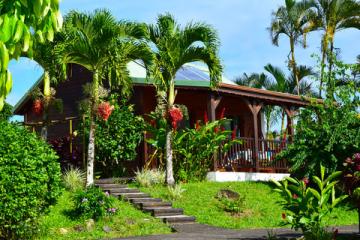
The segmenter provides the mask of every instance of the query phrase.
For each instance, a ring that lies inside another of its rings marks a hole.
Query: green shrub
[[[301,229],[307,239],[320,239],[316,237],[323,236],[325,240],[327,235],[325,230],[326,224],[324,218],[330,214],[333,209],[348,196],[344,195],[336,199],[335,186],[338,182],[336,179],[343,173],[339,171],[333,173],[326,178],[325,177],[325,169],[322,165],[320,168],[320,177],[313,176],[312,181],[314,182],[310,183],[308,179],[299,180],[294,178],[288,177],[282,183],[273,181],[276,186],[275,191],[279,192],[283,199],[282,204],[283,208],[286,212],[281,215],[285,224],[289,224],[296,230]],[[310,187],[311,184],[312,184],[317,188]]]
[[[136,176],[135,177],[136,182],[141,186],[146,187],[148,187],[159,184],[163,184],[165,181],[165,172],[160,170],[161,169],[143,169],[140,171],[141,170],[137,170],[135,173]]]
[[[31,133],[23,127],[0,120],[0,220],[0,238],[11,239],[25,239],[30,238],[37,232],[37,221],[40,215],[45,212],[48,206],[54,203],[61,192],[61,179],[60,166],[57,161],[58,157],[48,144],[39,139],[35,134]]]
[[[12,106],[9,104],[5,102],[3,109],[0,112],[0,121],[5,121],[9,120],[9,119],[12,115]]]
[[[115,214],[117,210],[114,206],[114,198],[107,193],[103,193],[101,189],[97,187],[93,186],[88,188],[85,190],[76,192],[73,198],[75,203],[74,212],[77,217],[84,219],[92,219],[97,220],[102,217],[106,215],[110,215]]]
[[[245,197],[240,197],[236,199],[226,198],[228,197],[222,196],[219,198],[220,208],[227,212],[234,213],[240,213],[244,211],[245,207]]]
[[[70,169],[66,171],[63,175],[63,182],[66,189],[73,192],[84,189],[85,184],[85,179],[86,181],[85,174],[82,170],[81,170],[77,168],[70,168]]]

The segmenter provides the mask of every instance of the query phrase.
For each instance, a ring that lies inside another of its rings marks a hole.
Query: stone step
[[[151,212],[152,215],[156,217],[160,216],[177,215],[183,215],[183,209],[179,208],[165,207],[146,207],[141,210],[148,212]]]
[[[103,179],[97,179],[94,181],[96,185],[97,184],[113,184],[115,183],[115,179],[113,178],[105,178]]]
[[[111,193],[137,193],[141,192],[137,189],[133,188],[109,188],[105,189],[105,190]]]
[[[171,224],[188,223],[195,222],[196,218],[194,216],[180,215],[169,215],[165,216],[160,216],[156,218],[163,220],[166,223]]]
[[[158,198],[152,198],[148,197],[146,198],[134,198],[129,200],[130,202],[134,204],[145,203],[160,202],[162,202],[162,199]]]
[[[155,207],[170,207],[172,206],[171,202],[164,202],[160,201],[162,202],[145,202],[133,203],[137,205],[142,209],[144,208]]]
[[[150,197],[150,195],[145,193],[139,192],[137,193],[113,193],[111,194],[115,196],[122,197],[124,200],[128,200],[138,198],[146,198]]]
[[[105,190],[113,188],[127,188],[127,185],[122,184],[106,183],[98,183],[94,185],[100,187]]]

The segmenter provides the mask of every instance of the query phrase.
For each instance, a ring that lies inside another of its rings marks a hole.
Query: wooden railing
[[[218,163],[217,165],[220,170],[231,171],[240,171],[253,172],[257,171],[270,172],[285,172],[289,169],[285,160],[275,160],[277,154],[286,148],[288,142],[280,140],[272,140],[260,139],[258,143],[258,153],[255,152],[255,138],[246,138],[242,137],[237,139],[242,142],[233,144],[227,151],[221,148],[220,149],[218,157]],[[255,168],[258,164],[258,169]]]

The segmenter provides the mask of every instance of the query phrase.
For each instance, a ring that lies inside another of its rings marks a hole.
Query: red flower
[[[204,111],[204,123],[207,124],[208,122],[208,116],[207,111]]]
[[[107,121],[111,114],[114,109],[114,106],[110,105],[109,102],[103,102],[98,105],[98,116],[102,118],[103,120]]]
[[[298,195],[294,194],[293,195],[293,199],[297,199],[298,197]]]
[[[282,213],[282,219],[285,220],[286,218],[286,214],[284,213]]]
[[[235,126],[232,132],[232,136],[231,137],[233,141],[236,137],[237,127],[238,126]]]
[[[39,99],[35,99],[33,103],[32,109],[34,113],[38,115],[42,114],[43,110],[43,102]]]
[[[219,132],[218,131],[218,127],[215,127],[214,130],[215,133]]]
[[[225,109],[226,111],[225,107],[223,107],[220,114],[220,118],[218,119],[223,119],[225,116]]]
[[[178,122],[182,121],[183,117],[183,115],[180,109],[176,107],[172,107],[169,111],[169,115],[172,127],[174,128],[172,129],[176,129],[177,127]]]
[[[198,130],[200,129],[200,126],[199,121],[196,121],[196,124],[195,129]]]
[[[305,177],[302,181],[303,181],[306,186],[309,184],[309,179]]]

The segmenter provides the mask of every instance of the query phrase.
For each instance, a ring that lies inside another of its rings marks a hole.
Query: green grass
[[[173,205],[184,209],[185,214],[195,216],[198,222],[215,226],[238,229],[247,228],[272,228],[281,227],[281,215],[283,211],[278,202],[280,199],[280,195],[272,190],[272,186],[266,183],[252,182],[229,182],[225,183],[205,182],[199,183],[191,183],[182,185],[185,190],[181,199],[174,201]],[[223,211],[219,206],[218,200],[214,197],[220,189],[230,189],[240,193],[241,196],[245,196],[245,205],[243,213],[238,216],[234,216]],[[349,225],[357,223],[357,212],[346,207],[341,207],[334,210],[330,218],[327,222],[331,225]],[[143,191],[149,193],[154,197],[167,198],[167,188],[163,186],[156,186],[149,188],[142,188]]]
[[[38,239],[55,239],[59,240],[64,239],[91,239],[108,238],[132,236],[172,233],[171,232],[170,228],[165,224],[147,214],[143,213],[132,206],[129,203],[116,200],[116,207],[118,211],[116,215],[111,217],[106,217],[96,222],[93,230],[89,231],[76,231],[74,227],[81,226],[85,229],[85,221],[73,220],[65,212],[71,210],[72,206],[71,196],[70,192],[64,192],[62,196],[59,199],[57,204],[53,206],[48,214],[40,219],[40,231]],[[103,230],[104,225],[111,228],[111,232],[107,233]],[[61,234],[61,228],[65,229],[69,232],[66,234]]]

